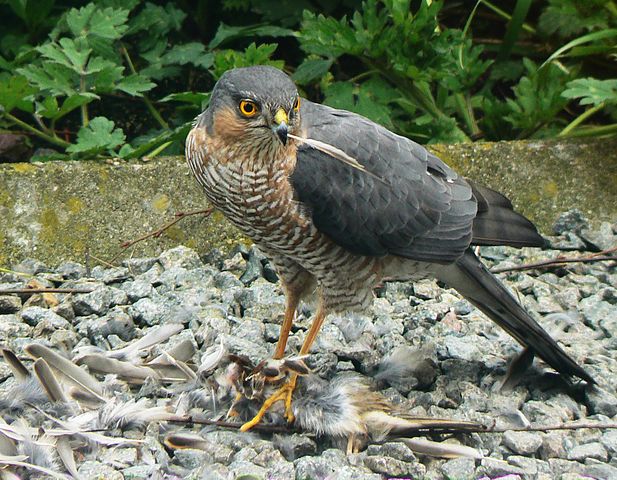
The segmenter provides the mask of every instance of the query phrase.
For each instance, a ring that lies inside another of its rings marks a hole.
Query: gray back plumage
[[[488,245],[542,246],[544,241],[531,222],[513,211],[510,202],[497,192],[469,183],[438,158],[416,143],[398,135],[356,114],[305,101],[302,110],[302,120],[308,136],[339,148],[360,162],[372,175],[358,171],[320,151],[304,146],[299,147],[297,166],[291,179],[299,201],[307,206],[317,227],[338,244],[357,254],[376,256],[392,254],[415,260],[443,263],[449,263],[459,258],[472,243]]]
[[[418,144],[397,135],[358,115],[305,101],[301,113],[308,137],[323,141],[341,149],[364,165],[374,176],[356,170],[315,149],[303,146],[299,148],[296,168],[291,179],[299,200],[310,208],[313,220],[318,228],[327,234],[337,243],[357,254],[376,256],[392,254],[416,260],[448,263],[461,256],[470,244],[472,237],[472,223],[478,209],[470,185],[445,164]]]

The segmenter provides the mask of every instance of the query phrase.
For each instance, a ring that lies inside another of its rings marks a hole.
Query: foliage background
[[[0,130],[27,134],[36,160],[91,157],[101,155],[130,158],[182,152],[182,144],[192,119],[206,106],[214,82],[229,68],[268,63],[288,71],[308,98],[360,113],[421,143],[536,138],[590,135],[614,135],[617,131],[617,7],[612,0],[525,0],[464,2],[427,0],[271,0],[177,1],[107,0],[92,2],[41,0],[0,0]]]

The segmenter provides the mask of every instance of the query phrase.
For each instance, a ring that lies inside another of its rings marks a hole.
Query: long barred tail
[[[497,278],[487,269],[470,249],[460,259],[440,271],[439,278],[450,286],[458,291],[491,319],[504,329],[524,346],[529,348],[556,370],[568,377],[575,376],[585,380],[591,384],[596,383],[592,377],[556,343],[556,342],[524,309]]]

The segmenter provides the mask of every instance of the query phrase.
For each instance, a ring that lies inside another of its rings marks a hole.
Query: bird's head
[[[300,130],[300,98],[295,85],[287,75],[276,68],[265,66],[255,66],[230,70],[224,73],[215,85],[208,109],[204,114],[205,125],[209,133],[218,136],[228,145],[242,146],[261,149],[283,148],[288,145],[288,133],[298,134]]]

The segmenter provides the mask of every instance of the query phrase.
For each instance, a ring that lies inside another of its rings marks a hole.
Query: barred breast
[[[187,138],[187,161],[193,173],[204,189],[207,197],[239,230],[253,240],[258,247],[272,260],[284,283],[291,282],[305,272],[309,272],[317,283],[324,306],[334,311],[365,310],[372,304],[373,289],[380,280],[383,268],[391,269],[392,259],[354,255],[333,242],[317,229],[302,205],[294,200],[294,194],[289,179],[295,165],[295,157],[282,155],[277,158],[262,159],[259,155],[250,155],[243,160],[238,160],[230,149],[213,147],[204,130],[197,127],[192,130]],[[266,152],[262,157],[275,152]]]

